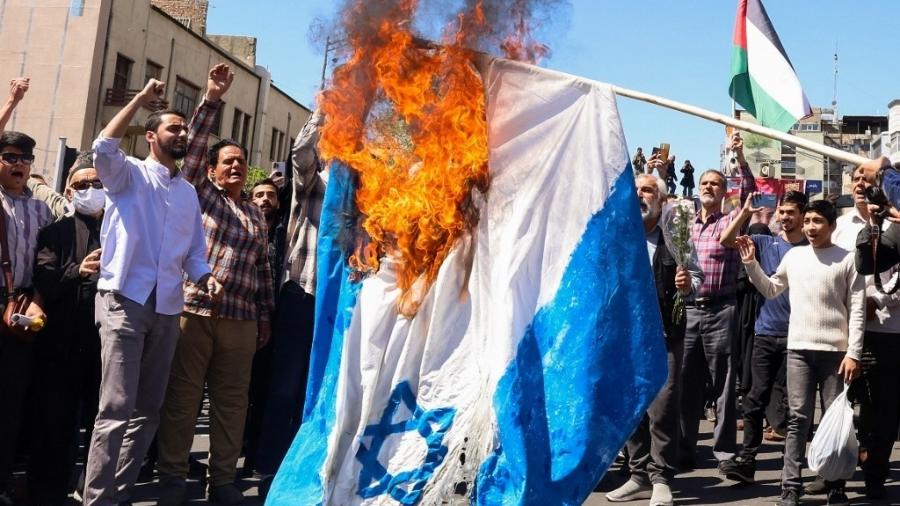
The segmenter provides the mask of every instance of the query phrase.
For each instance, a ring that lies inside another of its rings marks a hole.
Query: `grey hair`
[[[638,175],[637,180],[652,178],[656,185],[660,196],[664,198],[668,196],[668,190],[666,185],[664,181],[658,177],[652,174],[645,174],[647,173]]]
[[[698,181],[702,181],[704,177],[710,174],[714,174],[719,177],[722,183],[723,187],[726,186],[727,180],[725,174],[718,170],[714,169],[708,169],[701,174]]]

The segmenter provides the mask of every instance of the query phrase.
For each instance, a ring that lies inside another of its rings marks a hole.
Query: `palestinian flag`
[[[789,59],[760,0],[739,0],[734,33],[734,46],[732,56],[732,76],[729,91],[731,97],[755,117],[761,125],[781,131],[788,131],[797,120],[811,115],[811,108]]]

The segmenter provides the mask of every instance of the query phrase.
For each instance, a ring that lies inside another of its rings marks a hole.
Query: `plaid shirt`
[[[288,243],[287,254],[285,258],[285,280],[297,283],[306,293],[314,295],[316,284],[316,247],[319,222],[327,181],[327,174],[319,170],[319,161],[316,149],[319,137],[319,127],[322,123],[323,118],[317,110],[310,117],[298,136],[292,149],[292,179],[293,191],[287,233]]]
[[[736,281],[741,262],[740,255],[737,249],[724,247],[719,242],[721,236],[740,212],[739,208],[726,215],[720,212],[710,214],[704,222],[699,211],[696,215],[692,228],[692,238],[697,254],[700,266],[705,276],[704,282],[696,293],[696,298],[723,298],[734,297],[736,293]],[[743,203],[747,195],[756,190],[755,179],[747,164],[741,166],[741,189],[740,202]]]
[[[194,114],[189,128],[188,149],[182,168],[186,180],[193,184],[197,191],[207,245],[207,259],[214,277],[224,286],[224,294],[215,314],[218,318],[268,321],[274,306],[273,282],[268,256],[268,242],[266,222],[262,211],[246,198],[236,201],[230,198],[225,191],[212,182],[207,175],[207,147],[210,130],[221,103],[204,100]],[[204,316],[213,316],[210,300],[196,285],[185,280],[185,311]]]

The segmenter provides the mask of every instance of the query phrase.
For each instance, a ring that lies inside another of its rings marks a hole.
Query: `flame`
[[[350,53],[347,62],[335,70],[330,87],[321,94],[318,104],[326,116],[318,149],[323,160],[338,160],[351,168],[358,177],[356,200],[363,237],[356,237],[350,262],[352,267],[363,274],[378,271],[382,257],[389,256],[398,262],[398,284],[406,297],[415,283],[430,286],[442,263],[459,238],[473,227],[478,217],[472,201],[474,191],[486,191],[489,182],[487,136],[483,82],[472,64],[472,49],[491,31],[482,0],[475,0],[446,28],[441,47],[425,44],[412,32],[412,21],[418,6],[418,0],[388,0],[381,2],[352,0],[342,18]],[[514,42],[531,36],[524,19],[527,12],[519,8],[519,17],[523,20],[501,46],[514,57],[527,59],[542,53],[526,43]],[[416,312],[415,302],[407,312]],[[421,295],[425,290],[411,290]]]

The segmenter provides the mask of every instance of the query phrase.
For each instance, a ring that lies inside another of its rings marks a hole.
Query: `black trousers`
[[[744,436],[744,441],[741,457],[747,459],[755,459],[763,438],[763,421],[772,396],[779,382],[783,385],[786,377],[786,369],[787,337],[756,335],[753,342],[751,368],[751,387],[743,402]],[[782,395],[785,388],[781,388]]]
[[[0,492],[5,491],[8,486],[18,447],[21,440],[20,433],[26,413],[26,397],[32,381],[33,355],[33,344],[20,341],[15,338],[0,335]]]
[[[626,443],[632,480],[645,484],[668,484],[674,476],[678,465],[681,379],[681,368],[683,357],[683,340],[671,343],[667,342],[668,370],[667,380],[632,435]]]
[[[859,432],[860,446],[867,449],[868,457],[862,466],[867,483],[884,483],[888,476],[890,468],[889,463],[893,444],[898,434],[898,422],[900,422],[900,335],[871,332],[866,332],[864,339],[864,346],[861,358],[862,374],[853,385],[856,397],[860,404]]]

